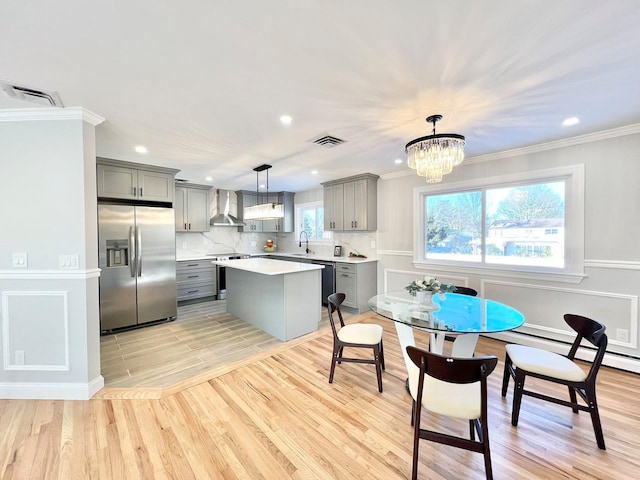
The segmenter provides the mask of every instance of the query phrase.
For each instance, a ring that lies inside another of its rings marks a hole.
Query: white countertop
[[[224,266],[228,268],[233,268],[265,275],[279,275],[295,273],[306,271],[323,269],[325,266],[306,263],[302,263],[254,257],[247,259],[239,259],[219,261],[212,261],[212,264]]]
[[[289,258],[314,260],[330,262],[351,263],[357,263],[374,262],[378,259],[371,258],[347,257],[349,256],[340,257],[316,255],[312,254],[306,255],[299,255],[294,253],[278,252],[271,253],[263,253],[251,254],[251,258],[259,258],[268,255],[279,256]],[[213,254],[193,252],[176,252],[176,261],[210,260]]]
[[[343,257],[328,256],[316,255],[314,254],[302,255],[294,253],[278,252],[271,253],[267,253],[251,254],[252,258],[259,258],[260,256],[269,255],[284,257],[289,258],[302,259],[344,263],[359,263],[374,262],[378,260],[374,258],[367,258],[343,256]]]

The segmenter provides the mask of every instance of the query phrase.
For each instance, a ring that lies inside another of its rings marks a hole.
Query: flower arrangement
[[[414,297],[419,292],[427,292],[433,294],[440,293],[438,294],[443,294],[447,292],[454,292],[456,288],[454,285],[442,283],[435,278],[426,278],[412,281],[405,289]]]

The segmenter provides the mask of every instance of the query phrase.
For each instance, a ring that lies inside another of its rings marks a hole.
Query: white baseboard
[[[96,393],[104,387],[104,378],[100,375],[88,383],[0,383],[0,398],[5,399],[25,399],[70,400],[89,400]]]
[[[547,339],[520,334],[513,332],[503,332],[499,333],[483,334],[488,337],[511,343],[517,343],[523,345],[544,349],[561,354],[567,354],[569,350],[570,346],[566,344]],[[640,359],[609,352],[604,355],[603,365],[635,373],[640,373]],[[588,361],[592,361],[594,355],[593,350],[588,350],[583,348],[578,351],[577,358]]]

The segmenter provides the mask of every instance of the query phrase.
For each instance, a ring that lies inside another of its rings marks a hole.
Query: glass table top
[[[424,304],[406,291],[379,294],[369,299],[368,305],[371,310],[384,317],[417,329],[421,329],[433,332],[470,333],[485,333],[511,330],[522,326],[525,320],[523,314],[510,306],[491,300],[454,293],[447,293],[443,296],[433,295],[433,305]]]

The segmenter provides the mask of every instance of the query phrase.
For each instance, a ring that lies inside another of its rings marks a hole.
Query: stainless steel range
[[[225,299],[227,298],[226,281],[226,268],[221,265],[216,265],[216,274],[217,296],[217,300]],[[219,261],[224,261],[236,259],[241,259],[250,258],[250,255],[241,253],[225,253],[221,254],[209,254],[212,260]]]

